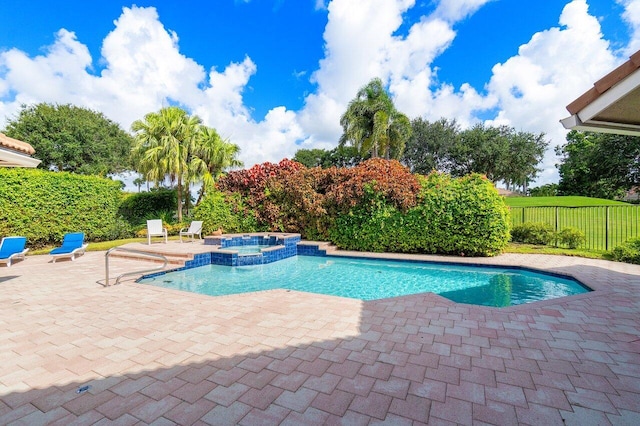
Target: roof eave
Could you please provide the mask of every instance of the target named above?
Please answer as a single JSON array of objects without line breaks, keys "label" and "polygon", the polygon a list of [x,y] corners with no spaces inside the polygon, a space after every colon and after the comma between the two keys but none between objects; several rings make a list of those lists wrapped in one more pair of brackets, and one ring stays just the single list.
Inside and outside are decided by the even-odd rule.
[{"label": "roof eave", "polygon": [[561,120],[560,121],[565,129],[606,133],[627,135],[634,136],[640,136],[640,125],[625,124],[591,120],[587,122],[582,122],[577,114],[575,114]]},{"label": "roof eave", "polygon": [[35,168],[40,164],[41,160],[24,155],[15,151],[0,148],[0,167],[16,167]]}]

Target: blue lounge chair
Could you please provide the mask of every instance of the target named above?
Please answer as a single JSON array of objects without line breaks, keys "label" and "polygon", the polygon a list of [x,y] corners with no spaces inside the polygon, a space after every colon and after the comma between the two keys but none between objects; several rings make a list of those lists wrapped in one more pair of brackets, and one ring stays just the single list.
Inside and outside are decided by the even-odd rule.
[{"label": "blue lounge chair", "polygon": [[64,237],[63,242],[61,247],[53,249],[50,254],[53,258],[53,263],[55,263],[57,259],[69,257],[73,261],[77,255],[84,253],[88,245],[84,243],[84,233],[81,232],[77,233],[67,233]]},{"label": "blue lounge chair", "polygon": [[5,263],[9,267],[10,267],[14,259],[24,259],[26,254],[29,249],[25,248],[26,242],[26,237],[16,236],[2,238],[0,245],[0,263]]}]

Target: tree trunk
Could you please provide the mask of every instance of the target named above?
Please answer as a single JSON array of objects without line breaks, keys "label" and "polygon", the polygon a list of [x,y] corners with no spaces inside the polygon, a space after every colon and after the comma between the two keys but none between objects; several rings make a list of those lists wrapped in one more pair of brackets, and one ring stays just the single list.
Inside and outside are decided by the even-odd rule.
[{"label": "tree trunk", "polygon": [[177,218],[178,222],[182,222],[182,184],[181,179],[182,178],[178,177],[177,182]]},{"label": "tree trunk", "polygon": [[185,212],[188,217],[189,214],[191,201],[190,198],[190,187],[189,183],[186,183],[184,192],[185,194],[185,203],[184,208],[185,206]]},{"label": "tree trunk", "polygon": [[196,202],[196,206],[199,205],[204,196],[205,191],[204,184],[204,182],[199,191],[199,194]]}]

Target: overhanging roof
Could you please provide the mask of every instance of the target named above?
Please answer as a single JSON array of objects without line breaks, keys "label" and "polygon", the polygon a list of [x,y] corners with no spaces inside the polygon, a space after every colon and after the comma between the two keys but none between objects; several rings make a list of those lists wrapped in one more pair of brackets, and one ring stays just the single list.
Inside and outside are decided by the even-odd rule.
[{"label": "overhanging roof", "polygon": [[37,167],[41,161],[30,156],[30,155],[36,153],[32,146],[27,143],[9,137],[2,133],[0,133],[0,167],[27,167],[32,168]]},{"label": "overhanging roof", "polygon": [[631,56],[629,60],[596,82],[593,87],[575,100],[566,107],[571,116],[561,120],[564,127],[568,129],[621,134],[640,136],[640,50]]}]

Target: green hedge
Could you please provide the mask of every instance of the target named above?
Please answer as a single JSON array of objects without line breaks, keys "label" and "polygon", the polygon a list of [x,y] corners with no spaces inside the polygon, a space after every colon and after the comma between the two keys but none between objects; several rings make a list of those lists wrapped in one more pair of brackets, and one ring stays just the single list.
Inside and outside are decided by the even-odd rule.
[{"label": "green hedge", "polygon": [[160,212],[171,212],[171,216],[177,211],[177,191],[173,189],[160,188],[156,189],[155,188],[150,191],[135,193],[126,195],[119,209],[119,214],[133,225],[145,224],[147,219],[157,217]]},{"label": "green hedge", "polygon": [[241,195],[237,193],[231,194],[226,194],[216,191],[212,191],[193,210],[193,219],[203,221],[203,235],[207,235],[221,227],[225,233],[253,232],[257,231],[257,221],[253,212],[249,210],[245,210]]},{"label": "green hedge", "polygon": [[16,169],[0,168],[0,236],[19,235],[27,237],[28,245],[35,248],[59,243],[66,232],[84,232],[88,240],[103,240],[119,238],[131,234],[127,224],[118,218],[118,210],[121,200],[120,182],[93,176],[76,175],[64,172],[54,172],[32,169]]},{"label": "green hedge", "polygon": [[499,254],[507,245],[510,237],[509,230],[508,209],[490,181],[478,174],[455,179],[441,173],[433,173],[421,180],[422,187],[417,205],[404,213],[389,205],[379,194],[368,188],[366,201],[345,214],[338,216],[329,230],[331,240],[341,249],[383,252],[434,253],[467,256],[483,256]]}]

